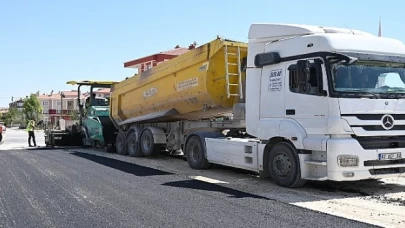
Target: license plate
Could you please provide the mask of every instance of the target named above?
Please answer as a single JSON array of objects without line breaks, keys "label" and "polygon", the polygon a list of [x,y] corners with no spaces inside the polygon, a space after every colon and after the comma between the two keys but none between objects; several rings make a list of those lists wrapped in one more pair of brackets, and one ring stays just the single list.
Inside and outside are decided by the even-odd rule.
[{"label": "license plate", "polygon": [[400,152],[396,153],[382,153],[378,155],[380,161],[381,160],[392,160],[401,159],[402,157]]}]

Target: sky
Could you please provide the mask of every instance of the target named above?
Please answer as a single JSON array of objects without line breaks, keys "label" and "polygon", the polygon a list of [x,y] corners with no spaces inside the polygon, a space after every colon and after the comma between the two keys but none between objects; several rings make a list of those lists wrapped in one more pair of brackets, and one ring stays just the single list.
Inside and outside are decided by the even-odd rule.
[{"label": "sky", "polygon": [[8,106],[12,96],[17,97],[24,97],[32,92],[49,93],[53,91],[76,89],[65,84],[68,80],[110,80],[119,81],[134,74],[134,70],[122,67],[124,62],[172,48],[178,45],[186,47],[195,41],[200,45],[215,39],[217,35],[230,39],[247,42],[247,34],[251,23],[289,23],[339,27],[347,27],[377,34],[379,17],[382,19],[382,36],[395,38],[405,42],[405,31],[402,24],[405,6],[405,2],[396,0],[374,1],[359,0],[355,1],[342,0],[338,1],[313,0],[309,1],[292,0],[288,1],[258,0],[243,1],[227,0],[196,0],[192,1],[176,0],[145,1],[141,0],[84,0],[57,1],[45,0],[0,0],[0,107]]}]

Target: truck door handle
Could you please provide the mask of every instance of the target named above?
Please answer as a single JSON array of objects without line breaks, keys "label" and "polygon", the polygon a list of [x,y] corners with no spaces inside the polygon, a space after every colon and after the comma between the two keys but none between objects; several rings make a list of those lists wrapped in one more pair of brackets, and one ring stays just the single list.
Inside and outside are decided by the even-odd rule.
[{"label": "truck door handle", "polygon": [[295,115],[295,109],[287,109],[286,111],[286,115]]}]

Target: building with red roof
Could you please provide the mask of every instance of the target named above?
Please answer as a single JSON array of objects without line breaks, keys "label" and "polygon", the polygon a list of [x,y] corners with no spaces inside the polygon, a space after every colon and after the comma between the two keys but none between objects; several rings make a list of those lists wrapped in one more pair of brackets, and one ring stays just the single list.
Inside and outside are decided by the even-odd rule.
[{"label": "building with red roof", "polygon": [[167,61],[178,56],[183,54],[195,48],[196,44],[195,42],[188,47],[189,48],[181,47],[178,45],[173,49],[157,53],[147,56],[126,62],[124,64],[124,68],[133,68],[138,69],[138,74],[139,74],[165,61]]}]

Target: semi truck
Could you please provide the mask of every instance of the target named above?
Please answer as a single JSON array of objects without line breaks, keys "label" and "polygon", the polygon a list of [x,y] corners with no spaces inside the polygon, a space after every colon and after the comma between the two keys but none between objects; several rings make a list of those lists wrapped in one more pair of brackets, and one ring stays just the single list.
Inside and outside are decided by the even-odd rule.
[{"label": "semi truck", "polygon": [[284,187],[300,187],[308,180],[352,181],[400,176],[405,170],[405,45],[399,40],[376,36],[369,33],[353,29],[291,24],[251,24],[247,43],[219,38],[113,85],[111,90],[110,117],[118,131],[116,142],[117,153],[136,157],[157,155],[163,151],[181,151],[192,169],[208,169],[213,163],[257,172],[260,177],[269,177],[277,184]]}]

